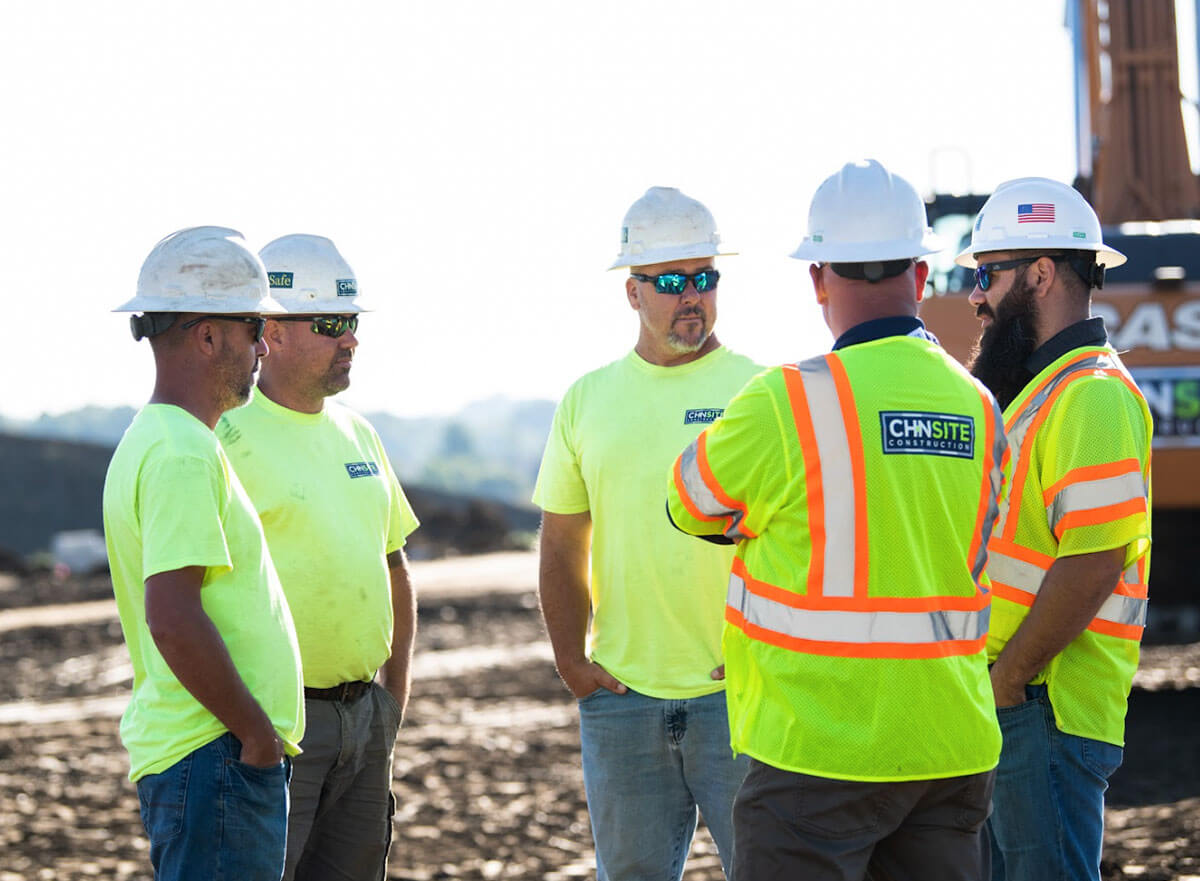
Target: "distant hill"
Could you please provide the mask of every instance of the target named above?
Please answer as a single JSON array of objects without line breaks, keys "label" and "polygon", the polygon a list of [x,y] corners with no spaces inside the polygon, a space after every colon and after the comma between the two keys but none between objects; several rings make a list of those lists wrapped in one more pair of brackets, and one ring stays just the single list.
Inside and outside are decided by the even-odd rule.
[{"label": "distant hill", "polygon": [[[23,557],[48,548],[54,533],[74,529],[102,529],[101,497],[104,478],[113,446],[54,439],[0,434],[0,558],[7,549]],[[410,556],[427,558],[452,552],[471,553],[514,547],[529,539],[537,529],[539,514],[531,506],[477,498],[468,493],[453,493],[412,483],[404,487],[422,526],[409,540]]]},{"label": "distant hill", "polygon": [[[470,404],[452,416],[404,418],[380,411],[365,414],[378,431],[394,467],[402,482],[524,506],[528,504],[555,404],[545,400],[513,400],[503,397],[495,397]],[[0,416],[0,431],[27,437],[114,447],[136,413],[133,407],[86,407],[58,415],[46,414],[31,420],[14,420]]]}]

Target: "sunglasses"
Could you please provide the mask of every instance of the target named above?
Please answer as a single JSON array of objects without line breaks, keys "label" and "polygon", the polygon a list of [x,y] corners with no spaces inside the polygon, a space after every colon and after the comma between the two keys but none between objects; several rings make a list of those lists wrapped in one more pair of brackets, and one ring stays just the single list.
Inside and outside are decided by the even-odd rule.
[{"label": "sunglasses", "polygon": [[295,322],[311,322],[311,329],[313,333],[335,338],[342,337],[348,330],[352,333],[356,331],[359,323],[357,315],[346,316],[342,315],[323,315],[310,317],[273,317],[273,320]]},{"label": "sunglasses", "polygon": [[1032,263],[1046,255],[1040,255],[1035,257],[1021,258],[978,265],[975,270],[975,277],[977,284],[981,291],[987,291],[991,286],[993,279],[993,274],[1000,271]]},{"label": "sunglasses", "polygon": [[218,320],[242,322],[253,325],[254,329],[254,342],[258,344],[263,338],[266,326],[266,319],[261,317],[234,316],[228,315],[209,314],[200,316],[181,325],[181,329],[188,329],[205,320]]},{"label": "sunglasses", "polygon": [[637,273],[631,273],[631,277],[639,281],[648,282],[653,282],[658,293],[678,296],[683,294],[690,279],[697,293],[702,293],[716,288],[721,274],[716,269],[709,269],[689,276],[683,273],[666,273],[654,276]]}]

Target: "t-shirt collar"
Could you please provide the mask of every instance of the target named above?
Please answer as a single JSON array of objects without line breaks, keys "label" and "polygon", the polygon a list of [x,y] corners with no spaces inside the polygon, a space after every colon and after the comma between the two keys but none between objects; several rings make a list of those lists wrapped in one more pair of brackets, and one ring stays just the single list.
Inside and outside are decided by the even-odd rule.
[{"label": "t-shirt collar", "polygon": [[922,321],[914,316],[890,316],[866,321],[854,326],[838,337],[833,347],[834,351],[847,347],[891,336],[915,335],[933,339],[932,335],[927,332]]}]

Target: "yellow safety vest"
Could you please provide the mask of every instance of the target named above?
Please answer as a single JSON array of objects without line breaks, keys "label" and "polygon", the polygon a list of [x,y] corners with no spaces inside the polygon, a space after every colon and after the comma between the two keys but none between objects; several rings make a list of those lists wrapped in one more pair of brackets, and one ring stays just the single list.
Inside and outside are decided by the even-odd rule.
[{"label": "yellow safety vest", "polygon": [[697,535],[721,533],[740,542],[730,579],[723,644],[733,747],[775,767],[827,777],[856,780],[911,780],[979,773],[995,766],[1001,745],[984,653],[989,609],[985,543],[998,512],[1005,441],[1000,411],[991,395],[933,342],[910,336],[891,336],[767,372],[756,378],[730,404],[724,416],[678,458],[669,494],[669,511],[679,528]]},{"label": "yellow safety vest", "polygon": [[1033,680],[1047,684],[1058,727],[1065,732],[1122,745],[1126,704],[1147,612],[1150,523],[1150,451],[1152,421],[1145,399],[1111,348],[1092,346],[1068,352],[1035,377],[1005,412],[1012,473],[1011,494],[1004,500],[989,546],[988,572],[993,582],[994,608],[989,654],[994,659],[1024,620],[1037,596],[1047,571],[1058,557],[1126,547],[1125,569],[1113,592],[1084,631]]}]

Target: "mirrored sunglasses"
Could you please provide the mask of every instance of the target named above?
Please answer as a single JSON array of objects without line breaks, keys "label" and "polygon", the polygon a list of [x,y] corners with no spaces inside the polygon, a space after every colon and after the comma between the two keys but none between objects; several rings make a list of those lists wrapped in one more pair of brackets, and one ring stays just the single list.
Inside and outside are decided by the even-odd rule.
[{"label": "mirrored sunglasses", "polygon": [[689,276],[683,273],[666,273],[654,276],[637,273],[631,273],[631,277],[639,281],[648,282],[653,282],[658,293],[678,296],[683,294],[690,279],[697,293],[702,293],[716,288],[721,274],[716,269],[709,269]]},{"label": "mirrored sunglasses", "polygon": [[1043,255],[977,265],[975,272],[976,282],[981,291],[987,291],[992,283],[994,273],[1004,270],[1032,263]]},{"label": "mirrored sunglasses", "polygon": [[313,333],[335,338],[342,337],[348,330],[352,333],[356,331],[358,326],[358,315],[321,315],[319,316],[273,317],[275,320],[293,322],[311,322],[311,329]]}]

